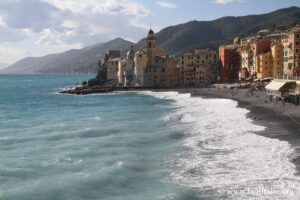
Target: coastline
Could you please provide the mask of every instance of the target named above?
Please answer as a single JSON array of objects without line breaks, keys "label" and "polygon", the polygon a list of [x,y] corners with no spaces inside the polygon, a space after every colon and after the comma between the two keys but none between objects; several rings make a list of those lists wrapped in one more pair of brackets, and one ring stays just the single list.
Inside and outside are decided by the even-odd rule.
[{"label": "coastline", "polygon": [[256,132],[256,134],[267,137],[277,139],[288,142],[295,149],[295,154],[292,160],[298,170],[296,175],[300,176],[300,106],[296,106],[288,103],[276,102],[270,102],[269,98],[264,91],[255,91],[253,95],[249,94],[247,89],[239,89],[234,91],[227,89],[208,88],[198,89],[180,89],[176,91],[181,92],[191,92],[191,96],[195,97],[210,98],[221,98],[230,99],[238,102],[238,107],[245,108],[250,111],[247,115],[249,119],[253,120],[253,123],[266,127],[265,131]]},{"label": "coastline", "polygon": [[[156,92],[173,91],[181,93],[190,93],[192,97],[213,98],[231,99],[238,102],[238,107],[244,108],[250,111],[247,115],[247,118],[251,119],[254,123],[265,127],[265,131],[256,132],[254,133],[262,136],[277,139],[288,142],[293,148],[295,152],[291,161],[295,164],[298,176],[300,176],[300,106],[292,105],[294,104],[273,101],[271,102],[267,94],[263,91],[255,91],[252,96],[249,92],[249,89],[236,89],[232,90],[225,88],[199,88],[195,87],[195,88],[128,88],[118,88],[113,91],[95,92],[96,93],[107,93],[113,92],[113,93],[133,91],[152,91]],[[75,94],[73,93],[65,92],[69,94]],[[92,94],[93,92],[86,94]],[[78,94],[82,96],[82,93]]]}]

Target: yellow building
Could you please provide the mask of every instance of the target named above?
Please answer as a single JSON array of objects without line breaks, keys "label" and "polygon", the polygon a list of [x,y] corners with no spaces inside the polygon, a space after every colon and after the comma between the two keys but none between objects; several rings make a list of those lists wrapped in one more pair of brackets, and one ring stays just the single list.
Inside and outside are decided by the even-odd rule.
[{"label": "yellow building", "polygon": [[208,49],[196,49],[192,52],[189,52],[184,54],[179,57],[179,63],[182,73],[182,77],[184,85],[188,86],[199,85],[205,85],[215,83],[217,82],[218,74],[218,70],[217,53]]},{"label": "yellow building", "polygon": [[293,30],[289,35],[289,43],[291,47],[289,51],[289,55],[288,66],[290,68],[292,72],[292,76],[300,76],[300,28]]},{"label": "yellow building", "polygon": [[273,76],[273,60],[271,51],[264,53],[258,55],[256,61],[255,68],[256,73],[257,71],[257,78],[261,79],[271,77]]},{"label": "yellow building", "polygon": [[275,43],[271,45],[271,49],[273,60],[273,77],[279,79],[277,78],[282,78],[283,74],[283,45],[280,43]]},{"label": "yellow building", "polygon": [[147,52],[144,50],[139,50],[135,55],[134,61],[135,63],[134,73],[135,75],[135,85],[138,86],[143,86],[144,80],[144,72],[147,66],[148,60]]},{"label": "yellow building", "polygon": [[298,76],[300,76],[300,28],[296,28],[298,29],[293,29],[293,30],[289,32],[288,37],[286,37],[282,39],[282,43],[284,47],[284,62],[283,60],[284,68],[284,75],[288,78]]},{"label": "yellow building", "polygon": [[135,67],[136,85],[146,87],[172,87],[181,85],[180,71],[177,66],[174,58],[169,56],[167,52],[156,49],[156,37],[153,30],[150,29],[147,36],[146,45],[147,48],[137,52],[135,56]]}]

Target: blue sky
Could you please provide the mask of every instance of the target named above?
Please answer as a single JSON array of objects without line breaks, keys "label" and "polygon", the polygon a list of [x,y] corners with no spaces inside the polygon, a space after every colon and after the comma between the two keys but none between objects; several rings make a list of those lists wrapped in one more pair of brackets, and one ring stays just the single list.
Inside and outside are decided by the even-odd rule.
[{"label": "blue sky", "polygon": [[13,63],[22,58],[30,56],[42,56],[51,53],[56,53],[75,48],[80,48],[89,45],[110,40],[119,37],[133,41],[137,41],[144,36],[151,23],[154,30],[157,31],[167,26],[178,24],[193,20],[211,20],[225,16],[240,16],[252,14],[258,14],[270,12],[278,9],[293,6],[300,6],[300,0],[0,0],[0,62],[9,63]]}]

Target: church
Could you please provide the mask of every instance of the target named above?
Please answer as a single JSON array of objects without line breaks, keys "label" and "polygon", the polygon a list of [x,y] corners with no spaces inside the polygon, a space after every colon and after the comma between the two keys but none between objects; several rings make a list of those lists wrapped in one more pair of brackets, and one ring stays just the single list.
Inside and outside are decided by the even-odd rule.
[{"label": "church", "polygon": [[150,28],[146,41],[146,48],[137,52],[135,55],[135,68],[136,86],[147,87],[169,87],[180,86],[182,82],[180,67],[177,66],[175,56],[171,56],[166,52],[156,49],[156,37],[154,31]]},{"label": "church", "polygon": [[153,87],[157,88],[162,87],[173,87],[182,85],[182,81],[183,81],[181,69],[176,63],[176,56],[171,56],[166,52],[156,49],[156,37],[154,31],[150,28],[146,41],[146,48],[139,50],[135,52],[132,45],[125,59],[121,59],[121,52],[116,53],[111,51],[105,56],[104,64],[100,67],[104,70],[99,70],[103,73],[107,73],[106,74],[107,81],[113,81],[117,82],[118,86],[123,87]]}]

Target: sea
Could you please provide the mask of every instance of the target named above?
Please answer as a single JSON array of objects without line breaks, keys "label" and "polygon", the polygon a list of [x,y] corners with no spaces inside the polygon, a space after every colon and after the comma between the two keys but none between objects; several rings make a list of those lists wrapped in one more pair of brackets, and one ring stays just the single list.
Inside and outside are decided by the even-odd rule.
[{"label": "sea", "polygon": [[58,92],[90,78],[95,75],[0,75],[0,200],[180,200],[217,199],[299,199],[300,180],[297,174],[296,167],[292,160],[296,150],[287,142],[260,136],[256,132],[264,131],[265,127],[254,124],[247,116],[248,110],[238,107],[238,103],[232,100],[201,98],[175,92],[153,92],[149,91],[123,92],[81,96],[60,94]]}]

